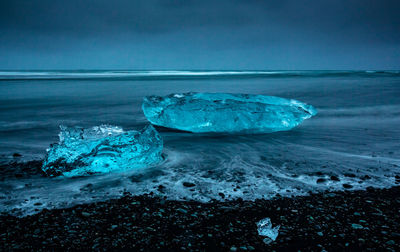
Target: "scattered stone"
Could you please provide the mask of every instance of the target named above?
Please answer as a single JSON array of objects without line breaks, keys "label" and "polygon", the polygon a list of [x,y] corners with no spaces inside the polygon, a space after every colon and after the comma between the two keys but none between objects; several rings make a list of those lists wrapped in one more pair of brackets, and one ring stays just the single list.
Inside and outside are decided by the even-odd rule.
[{"label": "scattered stone", "polygon": [[189,182],[183,182],[183,186],[188,187],[192,187],[197,186],[193,183]]},{"label": "scattered stone", "polygon": [[329,178],[333,181],[340,181],[340,180],[336,175],[335,177],[334,175]]},{"label": "scattered stone", "polygon": [[157,188],[158,191],[161,192],[165,192],[163,191],[167,188],[163,185],[159,185]]},{"label": "scattered stone", "polygon": [[247,249],[250,251],[254,251],[256,249],[254,247],[249,245],[248,247],[247,245]]},{"label": "scattered stone", "polygon": [[187,210],[180,208],[178,208],[177,211],[184,214],[187,214]]},{"label": "scattered stone", "polygon": [[349,189],[353,188],[353,186],[349,184],[343,184],[342,186],[344,187],[342,188]]},{"label": "scattered stone", "polygon": [[358,224],[352,224],[352,228],[355,229],[363,229],[364,227],[362,225]]},{"label": "scattered stone", "polygon": [[82,212],[81,215],[84,217],[90,217],[91,216],[90,213],[86,212]]},{"label": "scattered stone", "polygon": [[371,179],[371,177],[367,175],[365,175],[360,178],[363,180],[367,180]]},{"label": "scattered stone", "polygon": [[397,244],[392,240],[390,240],[386,242],[386,244],[391,245],[391,246]]}]

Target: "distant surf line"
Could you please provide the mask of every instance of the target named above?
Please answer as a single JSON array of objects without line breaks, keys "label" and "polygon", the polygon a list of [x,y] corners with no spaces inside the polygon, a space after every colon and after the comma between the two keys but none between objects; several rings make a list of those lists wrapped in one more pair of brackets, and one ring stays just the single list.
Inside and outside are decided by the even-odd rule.
[{"label": "distant surf line", "polygon": [[221,71],[216,71],[212,70],[206,71],[170,70],[166,71],[162,70],[142,71],[134,71],[112,70],[102,71],[96,70],[98,71],[0,71],[0,80],[57,80],[64,79],[68,80],[85,79],[127,79],[132,80],[161,79],[194,79],[199,78],[203,79],[222,78],[257,78],[302,77],[343,77],[347,76],[368,77],[400,77],[400,71],[313,71],[309,70],[305,71],[274,71],[270,70],[264,71],[260,70],[250,71],[231,71],[227,70]]}]

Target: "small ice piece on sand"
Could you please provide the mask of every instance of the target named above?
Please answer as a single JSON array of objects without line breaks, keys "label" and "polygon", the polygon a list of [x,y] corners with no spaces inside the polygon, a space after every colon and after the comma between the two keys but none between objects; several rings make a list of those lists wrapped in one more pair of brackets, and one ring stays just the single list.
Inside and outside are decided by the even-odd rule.
[{"label": "small ice piece on sand", "polygon": [[257,230],[259,235],[269,237],[267,238],[263,239],[264,243],[268,244],[273,241],[275,241],[278,235],[279,231],[280,225],[276,226],[277,227],[272,228],[272,224],[270,218],[265,218],[257,222]]},{"label": "small ice piece on sand", "polygon": [[312,106],[296,100],[271,96],[242,94],[216,93],[184,93],[182,94],[173,94],[166,96],[149,96],[144,98],[142,109],[147,119],[154,125],[196,133],[266,133],[289,130],[297,126],[304,120],[312,117],[317,114],[316,109]]},{"label": "small ice piece on sand", "polygon": [[162,159],[163,142],[161,137],[152,125],[148,125],[140,131],[124,131],[121,127],[106,125],[102,125],[86,129],[75,127],[70,127],[60,126],[59,143],[52,144],[48,150],[42,168],[45,174],[52,176],[63,176],[67,177],[84,176],[95,174],[124,171],[132,169],[144,168],[159,163]]}]

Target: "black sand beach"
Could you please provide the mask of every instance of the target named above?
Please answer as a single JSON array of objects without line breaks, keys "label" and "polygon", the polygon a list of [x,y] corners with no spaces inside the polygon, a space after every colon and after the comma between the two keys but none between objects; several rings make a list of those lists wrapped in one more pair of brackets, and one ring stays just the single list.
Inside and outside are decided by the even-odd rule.
[{"label": "black sand beach", "polygon": [[[306,196],[289,198],[278,197],[272,200],[243,201],[239,199],[234,201],[224,202],[215,201],[208,203],[170,201],[150,195],[134,196],[127,194],[119,199],[102,202],[76,206],[68,209],[44,210],[37,214],[21,218],[5,215],[0,216],[1,251],[20,249],[25,250],[123,250],[127,249],[145,251],[157,250],[182,251],[254,251],[268,250],[285,251],[289,250],[298,251],[354,251],[399,250],[400,230],[400,186],[387,189],[377,189],[369,188],[365,191],[328,192]],[[281,225],[277,240],[267,245],[257,233],[256,222],[266,217],[270,217],[274,226]]]}]

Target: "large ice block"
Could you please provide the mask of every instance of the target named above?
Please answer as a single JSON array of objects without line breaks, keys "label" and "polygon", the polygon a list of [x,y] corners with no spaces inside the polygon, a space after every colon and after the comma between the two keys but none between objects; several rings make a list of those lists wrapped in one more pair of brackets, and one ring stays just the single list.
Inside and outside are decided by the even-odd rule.
[{"label": "large ice block", "polygon": [[144,113],[146,117],[152,124],[169,128],[198,133],[212,132],[221,133],[266,133],[289,130],[298,125],[304,120],[309,118],[317,114],[316,109],[309,105],[296,100],[270,96],[242,94],[210,93],[185,93],[181,94],[172,94],[164,97],[158,96],[151,96],[145,97],[142,107]]},{"label": "large ice block", "polygon": [[129,131],[125,132],[122,128],[108,125],[103,125],[85,129],[78,127],[69,127],[61,126],[61,131],[59,135],[59,142],[50,146],[43,164],[42,169],[48,176],[63,176],[70,177],[121,171],[142,168],[156,164],[162,160],[163,140],[153,126],[149,125],[140,131]]}]

